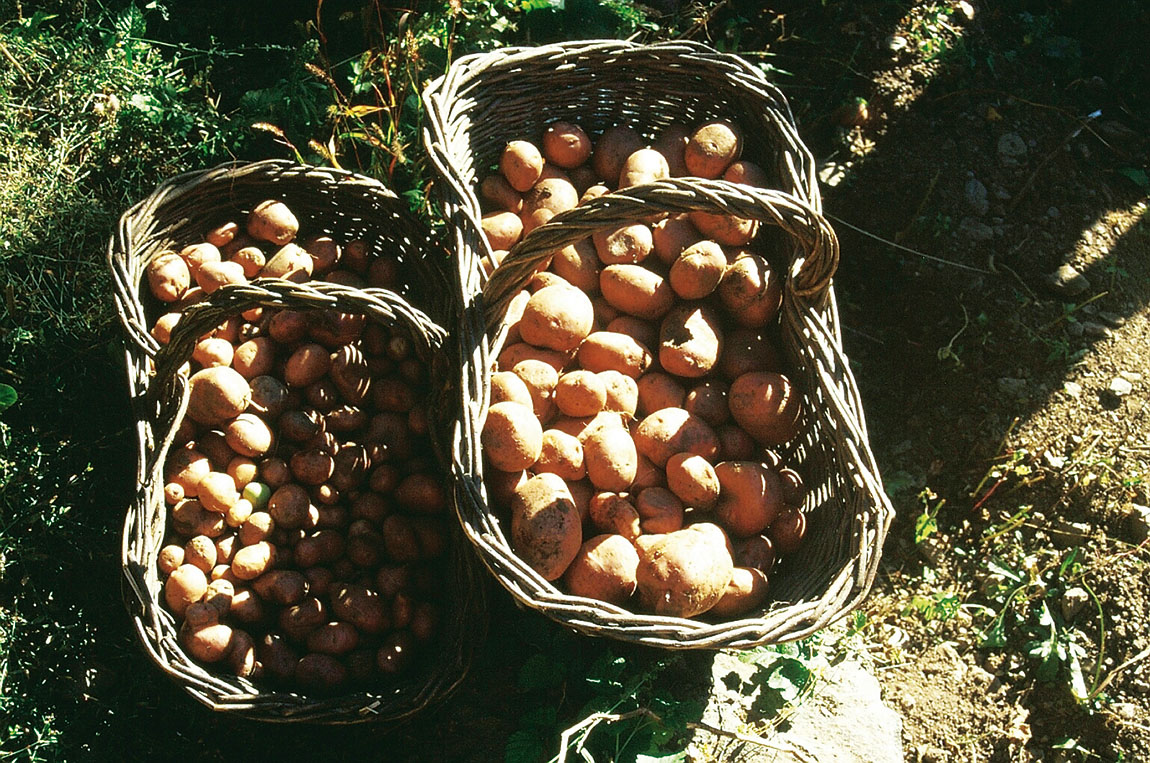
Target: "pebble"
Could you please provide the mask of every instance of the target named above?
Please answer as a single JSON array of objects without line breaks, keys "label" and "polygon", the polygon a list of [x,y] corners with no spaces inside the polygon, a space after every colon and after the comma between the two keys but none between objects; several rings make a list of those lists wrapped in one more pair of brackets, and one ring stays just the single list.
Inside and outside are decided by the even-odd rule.
[{"label": "pebble", "polygon": [[1065,457],[1057,455],[1047,449],[1043,454],[1043,458],[1046,464],[1051,468],[1056,469],[1060,469],[1065,465],[1066,461]]},{"label": "pebble", "polygon": [[1089,280],[1071,265],[1067,263],[1061,266],[1054,272],[1046,275],[1043,280],[1045,284],[1049,289],[1057,294],[1065,296],[1074,296],[1082,293],[1091,287]]},{"label": "pebble", "polygon": [[1138,706],[1136,704],[1128,702],[1118,702],[1111,705],[1112,710],[1119,716],[1128,720],[1132,720],[1137,719],[1140,714]]},{"label": "pebble", "polygon": [[1143,377],[1141,373],[1125,371],[1119,372],[1119,377],[1129,382],[1134,383],[1141,381]]},{"label": "pebble", "polygon": [[974,242],[984,242],[994,238],[994,232],[991,227],[973,217],[964,217],[959,225],[959,232],[968,239]]},{"label": "pebble", "polygon": [[1077,321],[1068,323],[1067,328],[1068,334],[1073,337],[1081,337],[1084,335],[1085,331],[1083,324]]},{"label": "pebble", "polygon": [[896,54],[906,49],[908,45],[908,42],[906,38],[900,35],[891,35],[886,38],[884,42],[884,46],[888,52]]},{"label": "pebble", "polygon": [[1080,397],[1082,390],[1081,385],[1071,381],[1066,381],[1063,386],[1063,391],[1072,398],[1076,398]]},{"label": "pebble", "polygon": [[1098,316],[1102,321],[1114,328],[1120,328],[1126,324],[1126,318],[1118,314],[1106,311],[1099,311]]},{"label": "pebble", "polygon": [[1061,598],[1060,605],[1063,618],[1068,622],[1073,621],[1078,614],[1084,609],[1089,602],[1089,594],[1084,588],[1076,586],[1065,590]]},{"label": "pebble", "polygon": [[1027,154],[1028,149],[1026,143],[1018,133],[1008,132],[1000,136],[997,145],[997,151],[1000,162],[1003,166],[1009,167],[1018,166],[1021,158]]},{"label": "pebble", "polygon": [[964,190],[964,201],[968,210],[976,216],[984,216],[989,210],[988,191],[984,184],[975,178],[972,178],[965,183]]},{"label": "pebble", "polygon": [[1100,323],[1092,321],[1083,321],[1081,324],[1083,335],[1094,338],[1109,338],[1113,336],[1113,331],[1108,327]]},{"label": "pebble", "polygon": [[1118,376],[1111,380],[1108,390],[1117,397],[1122,397],[1130,394],[1133,390],[1133,385],[1128,379]]}]

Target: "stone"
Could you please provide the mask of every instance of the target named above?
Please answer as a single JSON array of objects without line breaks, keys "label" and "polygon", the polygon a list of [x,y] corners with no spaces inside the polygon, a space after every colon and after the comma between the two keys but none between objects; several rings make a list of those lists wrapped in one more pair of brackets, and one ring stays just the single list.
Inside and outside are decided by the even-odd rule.
[{"label": "stone", "polygon": [[1076,586],[1065,590],[1060,600],[1060,606],[1063,618],[1067,622],[1073,621],[1077,616],[1086,606],[1090,600],[1088,592],[1082,587]]},{"label": "stone", "polygon": [[1060,211],[1056,206],[1052,206],[1047,209],[1046,213],[1046,217],[1053,219],[1058,219],[1060,216]]},{"label": "stone", "polygon": [[1082,387],[1077,382],[1068,381],[1063,384],[1063,391],[1072,398],[1079,398],[1082,392]]},{"label": "stone", "polygon": [[900,35],[890,35],[884,41],[884,47],[889,53],[896,54],[901,52],[907,48],[908,44],[908,40],[904,37]]},{"label": "stone", "polygon": [[964,202],[968,210],[973,214],[979,216],[987,215],[989,208],[988,191],[984,184],[974,178],[972,178],[964,184]]},{"label": "stone", "polygon": [[1123,371],[1117,375],[1121,378],[1133,384],[1142,380],[1142,374],[1137,372]]},{"label": "stone", "polygon": [[1021,136],[1014,132],[1008,132],[1000,136],[997,145],[997,152],[1001,165],[1009,167],[1018,166],[1021,160],[1027,153],[1028,149],[1026,143]]},{"label": "stone", "polygon": [[1111,338],[1114,332],[1108,327],[1100,323],[1093,321],[1082,321],[1081,324],[1083,335],[1093,338]]},{"label": "stone", "polygon": [[1117,375],[1109,384],[1108,391],[1117,397],[1123,397],[1130,394],[1133,390],[1133,384],[1127,379]]},{"label": "stone", "polygon": [[959,233],[971,241],[978,243],[991,240],[994,236],[994,229],[974,217],[963,217],[958,228]]},{"label": "stone", "polygon": [[1062,265],[1055,271],[1044,276],[1044,284],[1053,292],[1061,296],[1075,296],[1084,292],[1091,287],[1089,280],[1068,263]]},{"label": "stone", "polygon": [[1066,458],[1062,456],[1057,455],[1047,449],[1043,454],[1044,461],[1051,469],[1060,469],[1064,467],[1066,462]]}]

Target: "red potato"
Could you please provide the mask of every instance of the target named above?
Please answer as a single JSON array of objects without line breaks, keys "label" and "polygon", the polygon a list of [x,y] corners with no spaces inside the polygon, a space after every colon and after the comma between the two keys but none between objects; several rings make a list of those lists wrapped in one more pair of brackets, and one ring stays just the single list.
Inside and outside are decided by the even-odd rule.
[{"label": "red potato", "polygon": [[565,178],[553,177],[539,180],[530,190],[525,193],[521,216],[524,236],[549,221],[553,216],[578,206],[579,195],[574,186]]},{"label": "red potato", "polygon": [[226,658],[231,651],[233,632],[229,626],[217,623],[196,629],[184,628],[180,630],[181,641],[192,657],[202,662],[209,663],[218,662]]},{"label": "red potato", "polygon": [[635,479],[632,484],[632,491],[638,492],[650,487],[666,487],[666,478],[665,471],[656,466],[645,456],[639,453]]},{"label": "red potato", "polygon": [[319,692],[329,692],[337,689],[347,682],[348,674],[347,668],[333,656],[321,653],[309,653],[299,660],[294,669],[294,678],[297,683],[306,689]]},{"label": "red potato", "polygon": [[586,474],[584,459],[583,446],[576,437],[558,430],[550,429],[543,433],[542,446],[539,458],[531,468],[534,473],[553,473],[569,481],[582,479]]},{"label": "red potato", "polygon": [[639,379],[650,366],[653,360],[650,350],[628,335],[605,331],[599,331],[589,334],[579,347],[576,357],[578,362],[583,369],[597,373],[608,371],[615,371],[635,379]]},{"label": "red potato", "polygon": [[521,193],[530,190],[540,178],[543,170],[544,159],[538,148],[533,144],[526,141],[517,140],[509,142],[502,153],[499,160],[499,167],[500,171],[513,189]]},{"label": "red potato", "polygon": [[717,379],[710,379],[703,382],[688,392],[683,406],[688,412],[701,418],[713,427],[717,427],[729,420],[730,416],[728,403],[729,385]]},{"label": "red potato", "polygon": [[359,642],[359,633],[352,624],[345,622],[328,622],[311,631],[305,638],[307,648],[314,653],[336,655],[343,655],[355,649]]},{"label": "red potato", "polygon": [[342,248],[329,236],[321,235],[308,238],[302,245],[303,249],[311,255],[313,262],[312,273],[316,276],[324,275],[333,269],[338,263],[342,255]]},{"label": "red potato", "polygon": [[183,296],[191,284],[191,275],[186,261],[175,252],[162,252],[148,263],[145,271],[151,293],[159,300],[166,303],[175,302]]},{"label": "red potato", "polygon": [[739,377],[732,382],[729,398],[729,402],[732,418],[757,442],[768,447],[785,443],[797,436],[802,408],[801,399],[797,391],[786,376],[770,372],[752,372]]},{"label": "red potato", "polygon": [[719,446],[718,439],[713,429],[702,420],[679,408],[665,408],[645,417],[635,431],[634,438],[637,449],[658,466],[664,467],[673,454],[687,452],[701,456],[709,461],[717,457]]},{"label": "red potato", "polygon": [[308,590],[307,580],[302,573],[296,570],[270,570],[251,581],[251,588],[266,602],[286,606],[290,606],[300,603],[306,597]]},{"label": "red potato", "polygon": [[765,602],[768,589],[768,576],[757,568],[734,567],[732,577],[719,601],[709,610],[708,614],[717,617],[732,617],[747,614],[759,608]]},{"label": "red potato", "polygon": [[659,261],[668,266],[672,265],[681,255],[686,250],[702,240],[702,236],[690,221],[686,214],[665,217],[652,227],[652,237],[653,251]]},{"label": "red potato", "polygon": [[553,285],[541,289],[533,294],[528,301],[519,322],[519,331],[524,340],[535,346],[565,352],[573,351],[591,332],[594,316],[591,300],[583,292],[569,286]]},{"label": "red potato", "polygon": [[596,529],[604,533],[618,534],[632,541],[642,534],[641,519],[629,493],[599,492],[593,494],[588,505],[588,518]]},{"label": "red potato", "polygon": [[562,576],[582,545],[580,518],[569,489],[563,479],[553,474],[540,474],[528,480],[515,491],[511,505],[511,527],[512,545],[516,553],[546,580],[555,580]]},{"label": "red potato", "polygon": [[576,124],[563,121],[557,121],[548,125],[542,139],[542,152],[547,161],[566,169],[576,169],[590,158],[592,150],[592,143],[590,138],[582,128]]},{"label": "red potato", "polygon": [[698,211],[689,213],[688,218],[704,237],[726,246],[731,247],[746,246],[758,235],[759,221],[750,219],[738,218],[732,215],[724,214],[717,214]]},{"label": "red potato", "polygon": [[482,231],[490,247],[494,250],[510,250],[520,239],[524,232],[524,225],[520,215],[509,211],[498,211],[485,214],[481,220]]},{"label": "red potato", "polygon": [[716,540],[717,533],[699,531],[697,526],[662,535],[644,536],[638,544],[639,562],[636,572],[638,597],[643,608],[658,615],[692,617],[707,612],[721,599],[733,574],[733,563],[729,553],[721,541]]},{"label": "red potato", "polygon": [[673,307],[675,295],[668,281],[662,276],[640,265],[630,264],[614,264],[604,268],[600,276],[600,289],[607,302],[620,311],[650,320],[660,319]]},{"label": "red potato", "polygon": [[758,569],[769,575],[773,569],[776,559],[776,552],[772,541],[768,535],[757,535],[735,542],[733,546],[735,563],[739,566]]},{"label": "red potato", "polygon": [[798,508],[789,507],[781,511],[769,528],[768,532],[778,553],[785,555],[795,553],[801,546],[806,535],[807,526],[806,517]]},{"label": "red potato", "polygon": [[404,477],[396,488],[393,496],[400,508],[410,513],[429,514],[440,514],[445,512],[448,506],[449,499],[441,479],[428,473],[421,473],[417,472]]},{"label": "red potato", "polygon": [[784,500],[788,506],[797,507],[801,506],[804,502],[806,497],[806,490],[803,479],[794,469],[788,468],[782,468],[778,473],[783,486],[783,494]]},{"label": "red potato", "polygon": [[518,471],[529,466],[538,460],[542,447],[542,427],[531,409],[516,403],[506,402],[493,405],[489,407],[481,438],[484,453],[495,468],[505,471]]},{"label": "red potato", "polygon": [[260,599],[247,587],[236,587],[229,606],[229,616],[243,623],[257,623],[264,619],[264,608]]},{"label": "red potato", "polygon": [[592,238],[599,260],[605,265],[628,263],[639,263],[645,260],[653,249],[652,229],[645,224],[631,224],[614,229],[602,230],[595,233]]},{"label": "red potato", "polygon": [[286,384],[290,387],[300,388],[307,387],[319,381],[330,371],[332,364],[330,353],[323,345],[316,343],[308,343],[300,346],[289,356],[285,363],[283,377]]},{"label": "red potato", "polygon": [[627,538],[616,534],[604,534],[592,538],[585,542],[564,574],[562,581],[567,591],[573,595],[596,599],[618,605],[625,605],[636,589],[636,579],[635,575],[639,560],[635,548]]},{"label": "red potato", "polygon": [[717,464],[714,470],[721,486],[719,499],[714,508],[715,516],[725,529],[735,536],[743,538],[760,534],[770,526],[784,507],[782,500],[782,485],[776,473],[758,462],[748,461],[728,461]]},{"label": "red potato", "polygon": [[361,585],[344,584],[336,589],[332,598],[332,611],[335,617],[342,621],[352,624],[361,632],[367,634],[376,634],[385,632],[390,625],[389,618],[384,599],[379,593]]},{"label": "red potato", "polygon": [[774,344],[762,329],[740,328],[726,333],[724,351],[719,360],[718,371],[726,379],[731,380],[753,371],[779,371],[782,366],[779,356]]},{"label": "red potato", "polygon": [[669,489],[689,507],[704,510],[711,509],[720,496],[720,483],[712,465],[703,457],[688,453],[677,453],[666,462],[666,478]]},{"label": "red potato", "polygon": [[293,240],[299,228],[298,221],[292,212],[283,202],[276,200],[267,200],[256,205],[249,215],[246,222],[246,231],[253,239],[270,242],[281,246]]},{"label": "red potato", "polygon": [[511,186],[502,174],[493,174],[484,178],[480,185],[480,196],[499,210],[515,213],[517,217],[522,208],[523,200],[522,195]]},{"label": "red potato", "polygon": [[734,321],[739,325],[754,328],[765,326],[773,321],[777,315],[782,301],[782,289],[781,280],[764,257],[750,252],[740,252],[727,268],[718,289],[720,300]]},{"label": "red potato", "polygon": [[638,132],[627,126],[621,125],[608,128],[596,142],[591,158],[592,167],[601,179],[612,182],[619,178],[624,164],[630,155],[644,147],[643,139]]}]

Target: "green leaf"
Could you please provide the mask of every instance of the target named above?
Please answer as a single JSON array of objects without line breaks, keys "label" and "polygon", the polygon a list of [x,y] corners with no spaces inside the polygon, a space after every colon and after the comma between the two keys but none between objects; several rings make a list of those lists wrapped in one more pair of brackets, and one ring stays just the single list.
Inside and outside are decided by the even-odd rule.
[{"label": "green leaf", "polygon": [[18,398],[16,390],[8,384],[0,383],[0,412],[2,412],[16,403]]},{"label": "green leaf", "polygon": [[925,509],[916,519],[914,537],[916,545],[921,543],[928,538],[936,534],[938,529],[936,518]]}]

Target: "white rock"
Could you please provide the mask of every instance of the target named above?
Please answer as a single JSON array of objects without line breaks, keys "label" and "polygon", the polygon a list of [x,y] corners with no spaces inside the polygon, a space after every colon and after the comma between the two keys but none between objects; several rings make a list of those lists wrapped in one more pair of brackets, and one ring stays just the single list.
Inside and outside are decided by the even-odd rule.
[{"label": "white rock", "polygon": [[1083,588],[1075,586],[1066,590],[1061,597],[1060,604],[1062,615],[1065,621],[1069,622],[1074,620],[1077,615],[1081,612],[1090,601],[1088,592]]},{"label": "white rock", "polygon": [[1133,390],[1133,386],[1131,382],[1120,376],[1113,378],[1108,388],[1111,393],[1118,397],[1122,397],[1130,394]]}]

